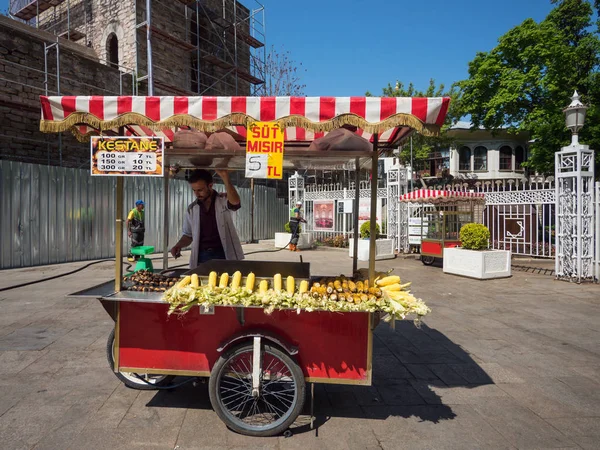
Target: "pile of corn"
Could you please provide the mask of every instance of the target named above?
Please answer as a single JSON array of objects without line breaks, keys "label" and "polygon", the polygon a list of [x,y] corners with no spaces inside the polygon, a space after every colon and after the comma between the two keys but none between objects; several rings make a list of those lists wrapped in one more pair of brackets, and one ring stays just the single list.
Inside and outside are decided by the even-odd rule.
[{"label": "pile of corn", "polygon": [[267,314],[277,309],[295,309],[298,313],[304,311],[361,312],[384,312],[388,314],[388,318],[403,319],[408,316],[414,316],[418,319],[431,311],[421,299],[417,299],[408,290],[410,283],[402,284],[399,276],[378,273],[371,286],[365,272],[358,271],[353,278],[340,277],[332,278],[324,278],[311,284],[308,280],[302,280],[298,283],[293,276],[288,276],[284,279],[281,274],[276,274],[271,278],[257,279],[252,272],[244,278],[239,270],[230,277],[228,273],[218,274],[212,271],[204,284],[196,274],[183,278],[180,282],[165,293],[164,298],[170,305],[169,314],[174,313],[183,314],[195,306],[259,306],[264,308]]}]

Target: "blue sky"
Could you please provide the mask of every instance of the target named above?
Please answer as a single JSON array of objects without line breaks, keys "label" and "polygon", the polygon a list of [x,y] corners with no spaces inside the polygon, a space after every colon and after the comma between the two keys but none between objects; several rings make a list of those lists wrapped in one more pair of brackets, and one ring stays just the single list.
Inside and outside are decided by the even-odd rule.
[{"label": "blue sky", "polygon": [[[306,95],[361,96],[368,90],[374,95],[381,95],[381,88],[398,79],[407,85],[412,81],[418,89],[425,89],[432,78],[447,85],[467,77],[468,64],[478,51],[488,51],[495,47],[498,38],[510,29],[529,18],[539,21],[544,19],[552,8],[550,0],[375,0],[364,1],[314,0],[293,1],[287,0],[264,0],[266,15],[266,36],[269,45],[283,46],[290,51],[295,61],[302,62],[307,71],[303,77]],[[249,7],[253,2],[248,0],[243,3]]]},{"label": "blue sky", "polygon": [[[530,17],[537,21],[543,20],[552,8],[550,0],[376,0],[362,1],[318,0],[262,0],[266,14],[266,43],[290,51],[293,60],[302,63],[305,70],[302,80],[306,85],[305,94],[317,96],[362,96],[368,89],[374,95],[380,95],[383,87],[398,80],[407,84],[412,81],[419,90],[426,88],[430,78],[447,85],[467,77],[468,64],[478,51],[488,51],[495,46],[498,38],[510,29]],[[0,11],[7,10],[8,0],[0,0]],[[251,8],[257,4],[253,0],[242,0],[243,4]]]}]

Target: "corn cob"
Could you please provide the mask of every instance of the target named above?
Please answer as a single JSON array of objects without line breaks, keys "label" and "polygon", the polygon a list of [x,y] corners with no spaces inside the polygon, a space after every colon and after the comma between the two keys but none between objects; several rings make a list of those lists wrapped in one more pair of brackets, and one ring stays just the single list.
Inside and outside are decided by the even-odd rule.
[{"label": "corn cob", "polygon": [[342,290],[345,291],[349,289],[349,284],[347,280],[345,280],[341,283],[342,285]]},{"label": "corn cob", "polygon": [[339,280],[335,280],[333,284],[334,289],[339,292],[342,292],[342,285],[340,281]]},{"label": "corn cob", "polygon": [[254,291],[255,283],[255,274],[251,272],[251,273],[248,274],[246,281],[246,289],[252,292]]},{"label": "corn cob", "polygon": [[191,280],[191,276],[186,276],[178,283],[177,288],[182,288],[190,284]]},{"label": "corn cob", "polygon": [[211,271],[213,272],[210,272],[209,277],[208,284],[210,288],[212,288],[216,287],[217,279],[217,274],[215,271]]},{"label": "corn cob", "polygon": [[384,291],[401,291],[403,286],[397,283],[395,283],[390,285],[385,286],[381,286],[381,289]]},{"label": "corn cob", "polygon": [[368,292],[369,286],[369,279],[365,279],[364,281],[363,279],[363,292]]},{"label": "corn cob", "polygon": [[357,281],[356,284],[356,292],[360,293],[361,292],[363,291],[364,287],[363,282],[361,281]]},{"label": "corn cob", "polygon": [[219,285],[220,288],[226,288],[228,284],[229,280],[229,276],[227,272],[223,272],[225,273],[221,274]]},{"label": "corn cob", "polygon": [[299,293],[302,294],[307,292],[308,290],[308,281],[306,280],[302,280],[299,287]]},{"label": "corn cob", "polygon": [[400,277],[398,276],[387,276],[377,281],[377,285],[380,286],[386,286],[398,283],[400,283]]},{"label": "corn cob", "polygon": [[328,294],[332,294],[334,291],[334,290],[333,286],[327,286],[326,291]]},{"label": "corn cob", "polygon": [[333,301],[337,301],[338,298],[336,293],[332,293],[329,298],[329,300]]},{"label": "corn cob", "polygon": [[367,294],[363,294],[365,293],[361,294],[360,293],[360,298],[361,302],[365,302],[368,301],[368,297]]},{"label": "corn cob", "polygon": [[191,277],[191,287],[194,288],[198,288],[199,286],[199,278],[197,274],[192,274]]},{"label": "corn cob", "polygon": [[356,283],[353,282],[355,281],[349,280],[348,283],[348,287],[351,292],[356,292],[357,288]]},{"label": "corn cob", "polygon": [[289,294],[294,294],[295,288],[295,281],[293,276],[288,276],[286,286],[288,295]]},{"label": "corn cob", "polygon": [[262,294],[266,293],[268,289],[268,281],[266,280],[261,280],[259,286],[259,292]]},{"label": "corn cob", "polygon": [[382,293],[381,289],[373,287],[368,290],[368,294],[375,295],[376,297],[380,297],[382,294]]},{"label": "corn cob", "polygon": [[239,288],[241,283],[242,275],[240,271],[236,271],[233,275],[231,286],[232,289],[237,289]]},{"label": "corn cob", "polygon": [[282,278],[281,274],[277,273],[279,274],[275,274],[273,278],[273,287],[276,292],[280,292],[282,288]]}]

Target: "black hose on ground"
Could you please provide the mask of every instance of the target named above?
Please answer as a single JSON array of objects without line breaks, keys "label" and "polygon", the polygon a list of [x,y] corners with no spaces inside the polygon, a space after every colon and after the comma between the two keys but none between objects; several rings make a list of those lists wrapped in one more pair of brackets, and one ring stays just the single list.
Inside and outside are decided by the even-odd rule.
[{"label": "black hose on ground", "polygon": [[[105,262],[115,262],[115,259],[104,259],[102,260],[94,261],[74,270],[56,275],[27,282],[16,285],[0,288],[0,292],[2,292],[14,289],[48,281],[66,276],[71,275],[78,272],[83,270],[93,265]],[[131,263],[123,261],[123,264],[125,264],[125,271],[129,271],[132,265]],[[170,269],[186,266],[185,265],[181,265],[173,267]],[[154,260],[158,260],[163,258],[148,258]]]},{"label": "black hose on ground", "polygon": [[[0,292],[2,292],[44,282],[74,274],[87,268],[93,265],[105,262],[115,262],[115,259],[106,259],[102,260],[94,261],[74,270],[49,277],[34,280],[16,285],[0,288]],[[246,253],[244,255],[248,255],[262,253],[272,253],[281,251],[291,244],[291,239],[285,247],[275,250],[262,250]],[[123,261],[123,264],[126,264],[125,271],[129,271],[132,265],[128,262]],[[169,270],[186,266],[188,264],[184,264],[172,267],[166,270]],[[152,260],[159,260],[163,257],[158,258],[148,258]]]}]

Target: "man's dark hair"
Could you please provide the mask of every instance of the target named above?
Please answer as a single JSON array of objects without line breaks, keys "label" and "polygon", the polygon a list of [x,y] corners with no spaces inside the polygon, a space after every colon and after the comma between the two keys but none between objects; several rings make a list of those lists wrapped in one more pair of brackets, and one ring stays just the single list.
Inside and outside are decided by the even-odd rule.
[{"label": "man's dark hair", "polygon": [[214,183],[213,182],[213,178],[212,174],[208,171],[203,169],[195,169],[189,174],[188,181],[190,184],[199,181],[205,181],[206,185]]}]

